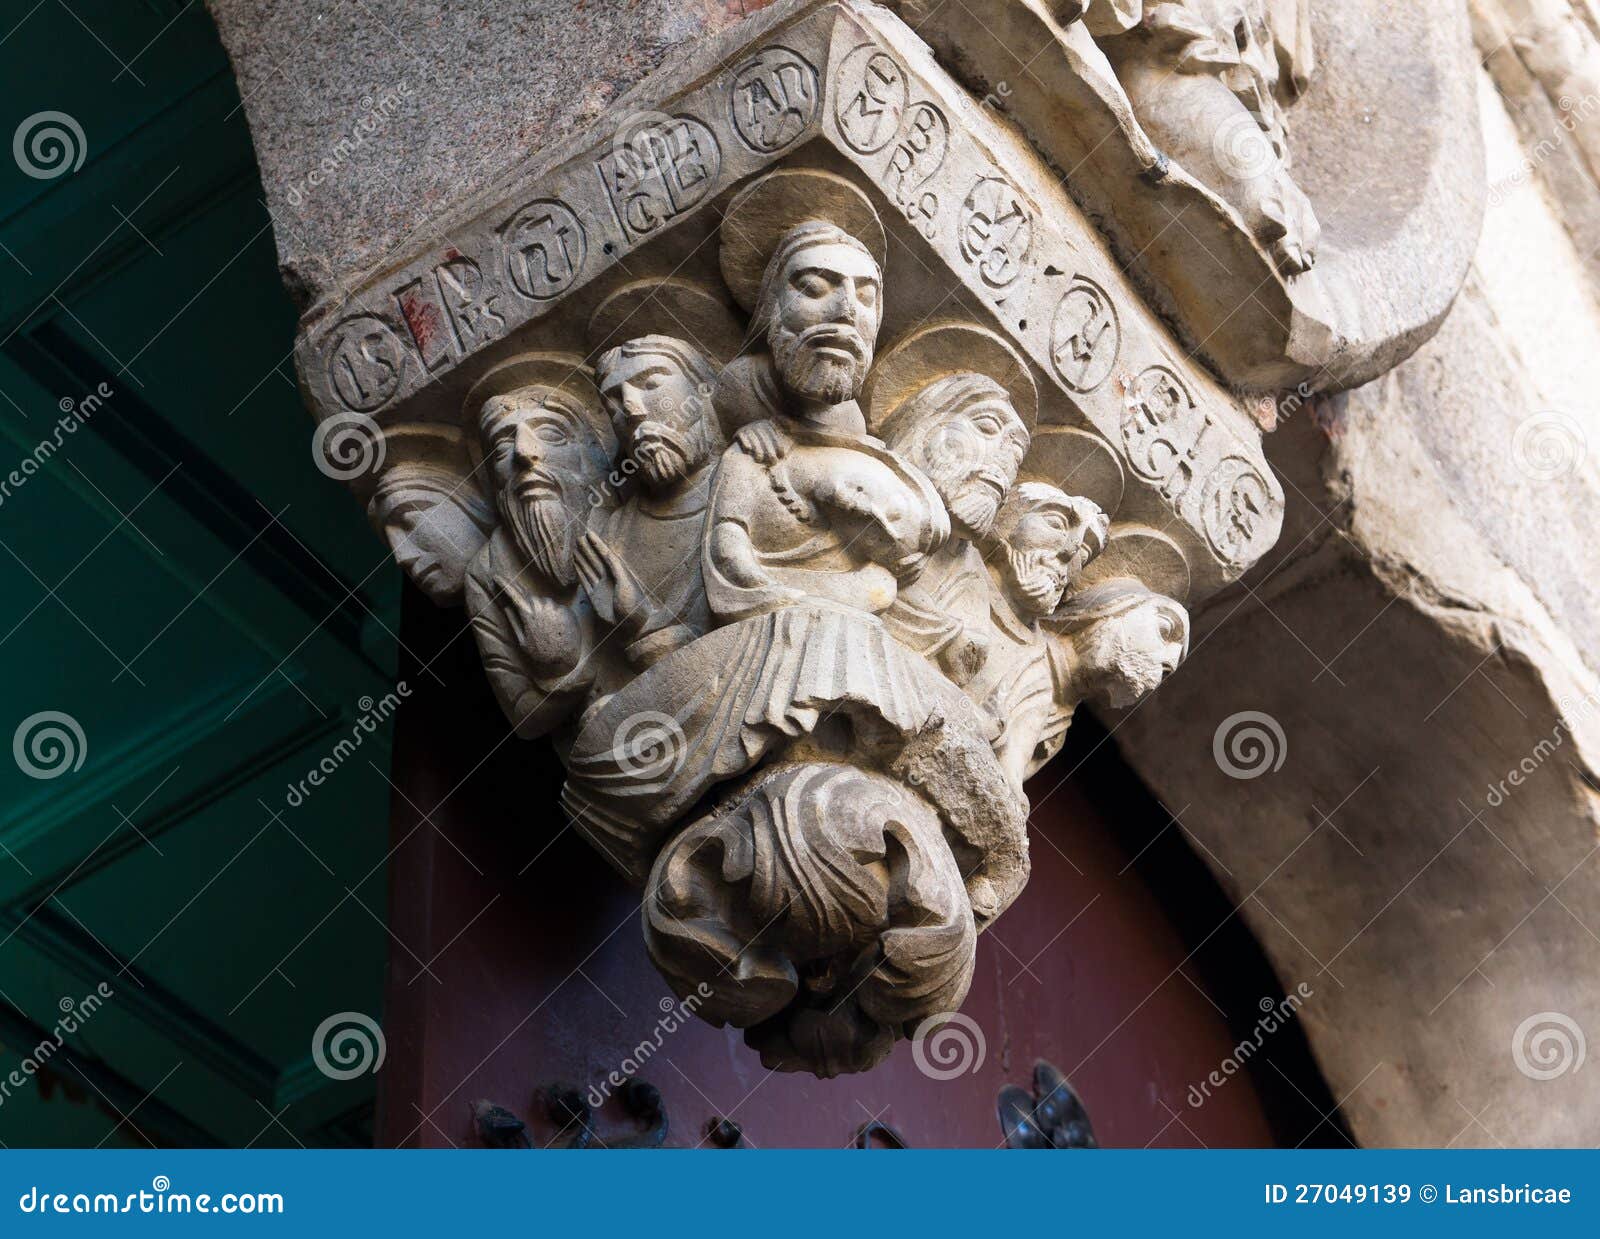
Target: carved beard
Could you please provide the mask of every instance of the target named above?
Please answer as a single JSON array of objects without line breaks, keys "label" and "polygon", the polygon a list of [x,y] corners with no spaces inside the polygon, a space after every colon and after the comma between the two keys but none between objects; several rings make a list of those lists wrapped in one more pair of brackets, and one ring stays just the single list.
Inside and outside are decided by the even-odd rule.
[{"label": "carved beard", "polygon": [[925,443],[918,455],[923,471],[944,503],[957,532],[972,540],[980,539],[989,532],[998,513],[1003,493],[1003,487],[989,485],[981,471],[974,470],[965,462],[929,450]]},{"label": "carved beard", "polygon": [[576,584],[575,544],[580,527],[560,494],[541,492],[526,499],[502,495],[497,503],[502,518],[509,527],[519,548],[542,576],[565,589]]},{"label": "carved beard", "polygon": [[[815,325],[796,334],[783,327],[775,315],[768,334],[775,367],[785,387],[800,397],[829,404],[838,404],[853,398],[859,393],[872,359],[872,347],[854,327],[845,324],[827,323]],[[818,350],[823,346],[847,350],[851,355],[847,360]]]},{"label": "carved beard", "polygon": [[1152,652],[1135,647],[1117,637],[1113,625],[1100,624],[1085,644],[1085,662],[1093,669],[1090,689],[1101,701],[1113,708],[1127,708],[1158,687],[1166,677],[1167,669]]},{"label": "carved beard", "polygon": [[649,421],[639,427],[633,435],[633,454],[652,489],[661,489],[686,477],[705,461],[707,454],[702,433],[686,435],[659,421]]},{"label": "carved beard", "polygon": [[1006,562],[1011,589],[1019,609],[1029,616],[1041,617],[1050,613],[1059,602],[1065,586],[1057,572],[1053,559],[1047,552],[1039,550],[1019,550],[1008,545],[1006,549]]}]

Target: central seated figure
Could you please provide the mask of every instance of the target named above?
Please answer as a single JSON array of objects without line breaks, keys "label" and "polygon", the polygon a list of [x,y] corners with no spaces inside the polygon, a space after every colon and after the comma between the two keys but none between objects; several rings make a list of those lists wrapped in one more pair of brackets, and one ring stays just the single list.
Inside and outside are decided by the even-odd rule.
[{"label": "central seated figure", "polygon": [[753,311],[747,347],[761,350],[750,359],[766,382],[736,409],[744,423],[722,459],[711,502],[703,567],[711,613],[726,622],[808,602],[880,614],[895,601],[899,585],[914,578],[949,534],[948,517],[929,480],[868,434],[857,400],[870,368],[881,318],[881,268],[867,245],[831,222],[808,219],[785,233],[766,265]]}]

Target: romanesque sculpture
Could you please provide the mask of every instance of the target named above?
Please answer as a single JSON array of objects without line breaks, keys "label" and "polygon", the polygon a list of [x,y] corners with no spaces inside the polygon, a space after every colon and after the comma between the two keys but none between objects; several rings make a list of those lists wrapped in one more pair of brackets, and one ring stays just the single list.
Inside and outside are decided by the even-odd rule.
[{"label": "romanesque sculpture", "polygon": [[[651,106],[543,170],[458,230],[448,251],[423,250],[371,278],[358,306],[322,317],[304,344],[307,390],[321,408],[379,424],[391,457],[365,493],[402,566],[440,603],[463,602],[494,694],[517,737],[550,737],[567,771],[561,801],[575,829],[642,893],[644,946],[675,991],[700,994],[699,1015],[738,1027],[770,1067],[830,1074],[869,1069],[905,1038],[958,1008],[974,976],[977,937],[1019,897],[1029,872],[1025,779],[1059,748],[1079,702],[1122,709],[1158,685],[1188,650],[1187,598],[1233,579],[1275,539],[1283,505],[1250,418],[1217,382],[1183,356],[1041,164],[999,154],[1006,141],[879,7],[838,0],[790,0],[750,21],[748,54],[727,74],[688,72]],[[482,301],[474,333],[434,334],[425,299],[440,273]],[[1147,38],[1122,1],[1076,7],[1097,38]]]},{"label": "romanesque sculpture", "polygon": [[577,552],[589,513],[588,492],[604,479],[614,453],[614,439],[600,412],[588,370],[576,359],[550,355],[520,359],[501,368],[484,381],[491,391],[474,412],[484,474],[493,491],[499,524],[468,570],[465,591],[467,609],[494,693],[518,734],[528,739],[550,732],[582,701],[595,675],[589,655],[596,643],[594,602],[580,585]]},{"label": "romanesque sculpture", "polygon": [[430,599],[440,606],[460,605],[467,570],[496,524],[493,508],[484,498],[473,475],[460,430],[450,426],[412,425],[394,428],[384,436],[383,466],[368,500],[368,516],[389,545],[397,563]]},{"label": "romanesque sculpture", "polygon": [[1314,263],[1321,230],[1309,200],[1290,175],[1290,151],[1284,105],[1305,88],[1312,61],[1307,0],[1151,0],[1109,3],[1090,3],[1083,19],[1106,53],[1141,125],[1167,154],[1239,211],[1248,230],[1268,248],[1286,276],[1308,271]]},{"label": "romanesque sculpture", "polygon": [[621,343],[603,354],[598,363],[600,393],[611,415],[622,455],[638,464],[636,493],[595,521],[577,540],[577,564],[584,588],[600,619],[620,633],[627,664],[639,670],[709,629],[709,615],[699,564],[714,462],[724,441],[710,403],[715,375],[711,362],[692,345],[663,335],[645,335]]}]

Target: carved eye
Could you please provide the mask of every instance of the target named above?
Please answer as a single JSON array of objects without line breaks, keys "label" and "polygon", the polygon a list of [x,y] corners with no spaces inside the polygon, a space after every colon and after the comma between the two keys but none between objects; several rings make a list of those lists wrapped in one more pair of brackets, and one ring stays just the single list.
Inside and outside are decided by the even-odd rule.
[{"label": "carved eye", "polygon": [[555,445],[566,444],[569,440],[569,436],[564,428],[555,423],[545,423],[538,427],[536,433],[538,438],[543,442]]},{"label": "carved eye", "polygon": [[857,297],[861,304],[868,307],[875,307],[878,297],[878,289],[875,283],[865,282],[857,285]]},{"label": "carved eye", "polygon": [[805,295],[812,297],[821,297],[826,295],[830,288],[829,282],[817,273],[807,272],[800,275],[794,280],[794,286]]},{"label": "carved eye", "polygon": [[1001,424],[998,418],[991,414],[979,414],[973,418],[971,423],[984,437],[995,437],[1001,432]]}]

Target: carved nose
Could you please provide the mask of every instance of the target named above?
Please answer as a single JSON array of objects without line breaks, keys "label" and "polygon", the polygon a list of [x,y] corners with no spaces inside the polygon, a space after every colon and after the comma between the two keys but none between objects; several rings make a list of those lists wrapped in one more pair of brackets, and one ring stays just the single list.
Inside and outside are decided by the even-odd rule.
[{"label": "carved nose", "polygon": [[855,300],[852,282],[843,279],[833,290],[828,299],[826,309],[829,321],[853,323],[855,315]]},{"label": "carved nose", "polygon": [[531,465],[539,463],[542,457],[540,442],[531,427],[523,426],[518,429],[514,442],[514,457],[519,465]]}]

